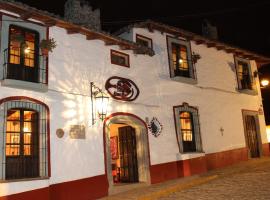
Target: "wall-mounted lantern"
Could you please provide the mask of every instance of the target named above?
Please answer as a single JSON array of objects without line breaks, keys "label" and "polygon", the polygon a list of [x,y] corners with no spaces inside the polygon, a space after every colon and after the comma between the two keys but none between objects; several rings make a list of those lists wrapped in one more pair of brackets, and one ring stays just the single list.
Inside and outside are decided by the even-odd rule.
[{"label": "wall-mounted lantern", "polygon": [[192,55],[192,61],[195,65],[200,58],[201,60],[201,56],[197,53],[193,52]]},{"label": "wall-mounted lantern", "polygon": [[[95,86],[93,82],[90,83],[91,89],[91,100],[92,118],[92,125],[94,125],[97,119],[95,117],[97,113],[99,119],[104,120],[107,114],[107,109],[109,101],[109,97],[99,88],[96,86]],[[95,104],[95,108],[94,110],[94,106]]]}]

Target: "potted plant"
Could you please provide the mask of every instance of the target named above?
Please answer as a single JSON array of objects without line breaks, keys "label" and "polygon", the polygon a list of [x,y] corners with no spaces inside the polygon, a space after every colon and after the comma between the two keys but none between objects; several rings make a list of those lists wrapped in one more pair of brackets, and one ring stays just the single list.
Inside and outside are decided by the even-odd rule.
[{"label": "potted plant", "polygon": [[52,38],[48,38],[50,39],[45,39],[41,40],[40,44],[39,45],[40,48],[43,56],[48,56],[48,52],[52,52],[52,51],[56,46],[56,41]]},{"label": "potted plant", "polygon": [[24,36],[20,34],[12,34],[10,39],[12,48],[15,49],[16,49],[20,48],[22,44],[25,44]]}]

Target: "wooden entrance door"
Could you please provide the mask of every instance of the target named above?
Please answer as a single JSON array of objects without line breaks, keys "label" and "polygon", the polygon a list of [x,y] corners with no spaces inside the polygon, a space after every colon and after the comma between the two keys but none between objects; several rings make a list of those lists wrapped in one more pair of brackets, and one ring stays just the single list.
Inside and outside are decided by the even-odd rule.
[{"label": "wooden entrance door", "polygon": [[34,111],[29,110],[17,109],[11,109],[7,111],[6,130],[6,179],[17,179],[33,177],[38,177],[39,173],[39,169],[38,142],[38,113]]},{"label": "wooden entrance door", "polygon": [[125,126],[127,127],[122,127],[118,129],[119,137],[120,158],[120,182],[138,182],[138,170],[137,157],[136,138],[135,129],[130,126]]},{"label": "wooden entrance door", "polygon": [[257,130],[255,116],[251,115],[245,115],[245,121],[246,137],[247,145],[249,149],[250,153],[250,155],[252,158],[257,157],[261,156],[260,155],[258,141]]}]

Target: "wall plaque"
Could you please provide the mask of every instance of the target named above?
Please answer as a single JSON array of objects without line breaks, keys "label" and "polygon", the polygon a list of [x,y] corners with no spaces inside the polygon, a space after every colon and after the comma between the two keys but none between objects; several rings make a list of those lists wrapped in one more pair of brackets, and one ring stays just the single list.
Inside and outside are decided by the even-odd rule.
[{"label": "wall plaque", "polygon": [[105,89],[107,90],[111,97],[117,100],[128,101],[134,101],[138,96],[140,92],[138,87],[137,86],[132,80],[120,77],[114,76],[113,76],[106,81],[105,85]]},{"label": "wall plaque", "polygon": [[58,138],[62,138],[64,135],[64,130],[62,129],[57,129],[56,132],[56,134]]},{"label": "wall plaque", "polygon": [[71,124],[70,129],[69,135],[71,139],[83,139],[87,138],[85,136],[85,126],[83,125],[72,125]]}]

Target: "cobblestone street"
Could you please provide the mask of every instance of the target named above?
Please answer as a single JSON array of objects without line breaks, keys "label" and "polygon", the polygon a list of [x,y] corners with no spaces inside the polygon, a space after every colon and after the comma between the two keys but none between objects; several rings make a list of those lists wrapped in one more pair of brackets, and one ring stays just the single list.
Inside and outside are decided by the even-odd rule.
[{"label": "cobblestone street", "polygon": [[176,199],[183,200],[270,200],[270,157],[264,157],[259,159],[253,159],[220,169],[214,170],[198,176],[194,176],[172,180],[162,183],[146,186],[103,198],[105,200],[152,200],[156,199],[163,200],[172,200]]},{"label": "cobblestone street", "polygon": [[245,164],[239,166],[226,168],[225,170],[221,170],[217,172],[212,172],[219,175],[219,178],[204,184],[197,186],[171,194],[166,197],[160,198],[160,200],[171,200],[175,199],[196,200],[260,200],[266,200],[270,199],[270,159],[266,159],[262,162],[257,162],[256,160],[250,161],[250,165],[246,166]]}]

